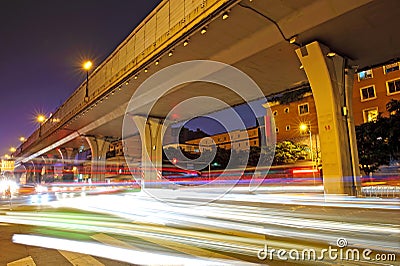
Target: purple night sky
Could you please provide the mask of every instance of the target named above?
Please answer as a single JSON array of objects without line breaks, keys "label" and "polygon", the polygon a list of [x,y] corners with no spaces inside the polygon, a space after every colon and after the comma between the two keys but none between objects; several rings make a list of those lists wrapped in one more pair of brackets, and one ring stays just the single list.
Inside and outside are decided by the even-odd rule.
[{"label": "purple night sky", "polygon": [[0,3],[0,83],[1,93],[0,108],[1,112],[0,123],[0,157],[9,152],[9,147],[20,145],[19,136],[28,137],[38,126],[35,120],[35,115],[40,112],[48,114],[55,111],[59,105],[68,98],[85,78],[85,74],[81,69],[81,64],[84,59],[92,59],[96,65],[101,63],[118,45],[156,6],[161,0],[134,1],[130,0],[110,0],[106,1],[90,0],[8,0]]}]

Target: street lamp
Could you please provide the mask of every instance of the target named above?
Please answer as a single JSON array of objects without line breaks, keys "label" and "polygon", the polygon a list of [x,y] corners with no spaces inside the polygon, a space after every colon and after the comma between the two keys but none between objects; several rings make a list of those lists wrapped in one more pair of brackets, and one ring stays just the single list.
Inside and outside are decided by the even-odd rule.
[{"label": "street lamp", "polygon": [[46,120],[46,119],[45,115],[41,114],[39,114],[36,118],[36,120],[39,124],[39,137],[41,137],[41,129],[42,125]]},{"label": "street lamp", "polygon": [[43,121],[44,123],[46,119],[45,115],[41,114],[40,113],[37,117],[37,122],[41,123],[42,125]]},{"label": "street lamp", "polygon": [[300,128],[300,132],[308,133],[309,134],[310,148],[310,157],[313,164],[314,161],[313,154],[312,149],[313,151],[312,135],[310,126],[304,123],[301,123],[299,127]]},{"label": "street lamp", "polygon": [[18,139],[22,142],[25,142],[26,140],[26,138],[22,136]]},{"label": "street lamp", "polygon": [[11,156],[12,157],[13,157],[13,153],[16,152],[17,149],[14,147],[10,147],[9,152],[10,150]]},{"label": "street lamp", "polygon": [[92,67],[92,65],[93,65],[91,61],[87,61],[83,63],[83,69],[86,70],[86,84],[85,99],[84,97],[85,102],[88,102],[89,100],[89,90],[88,92],[89,88],[88,86],[89,78],[89,71]]},{"label": "street lamp", "polygon": [[313,145],[312,140],[311,124],[308,125],[304,123],[301,123],[299,127],[300,131],[300,132],[307,133],[309,134],[310,148],[310,156],[312,164],[313,175],[314,179],[314,186],[315,184],[314,166]]}]

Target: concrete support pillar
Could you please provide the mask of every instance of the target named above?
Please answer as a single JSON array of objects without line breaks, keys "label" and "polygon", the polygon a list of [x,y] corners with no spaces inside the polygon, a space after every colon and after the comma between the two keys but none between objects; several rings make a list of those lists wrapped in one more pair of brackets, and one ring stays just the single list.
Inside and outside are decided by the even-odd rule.
[{"label": "concrete support pillar", "polygon": [[109,149],[110,144],[111,143],[105,139],[107,138],[103,138],[92,136],[87,136],[85,137],[91,149],[92,158],[91,159],[91,174],[90,176],[92,181],[105,181],[105,176],[106,166],[105,168],[106,160],[106,154]]},{"label": "concrete support pillar", "polygon": [[68,148],[64,147],[59,149],[63,159],[64,169],[68,169],[68,170],[72,169],[72,168],[74,164],[75,158],[78,153],[78,148]]},{"label": "concrete support pillar", "polygon": [[62,157],[62,171],[63,169],[62,177],[63,181],[71,182],[74,181],[75,177],[75,173],[73,172],[73,168],[75,164],[75,158],[78,153],[78,148],[64,147],[59,149],[59,151]]},{"label": "concrete support pillar", "polygon": [[162,142],[164,134],[166,129],[162,123],[162,119],[150,118],[139,116],[133,116],[132,118],[136,124],[139,131],[141,137],[142,147],[142,169],[143,173],[142,178],[142,188],[147,187],[158,187],[158,183],[160,182],[160,176],[158,176],[158,170],[161,171],[162,165]]},{"label": "concrete support pillar", "polygon": [[48,174],[50,167],[51,163],[49,159],[48,159],[46,155],[42,156],[41,155],[42,162],[43,162],[40,173],[40,181],[41,183],[45,183],[48,179]]},{"label": "concrete support pillar", "polygon": [[27,163],[29,165],[28,168],[29,169],[28,182],[26,183],[37,183],[37,178],[38,180],[37,174],[38,176],[38,171],[39,165],[32,160]]},{"label": "concrete support pillar", "polygon": [[21,163],[19,166],[14,168],[14,173],[15,179],[17,183],[25,184],[26,182],[27,174],[27,170],[25,164]]},{"label": "concrete support pillar", "polygon": [[23,163],[21,164],[25,167],[26,171],[25,179],[25,183],[32,183],[32,168],[33,166],[30,160],[29,162]]},{"label": "concrete support pillar", "polygon": [[354,127],[352,115],[352,83],[350,80],[353,74],[346,69],[346,60],[338,55],[327,57],[329,49],[318,42],[313,42],[296,50],[297,55],[301,62],[310,83],[312,89],[317,112],[321,151],[324,183],[324,189],[326,194],[341,194],[356,195],[358,186],[359,169]]}]

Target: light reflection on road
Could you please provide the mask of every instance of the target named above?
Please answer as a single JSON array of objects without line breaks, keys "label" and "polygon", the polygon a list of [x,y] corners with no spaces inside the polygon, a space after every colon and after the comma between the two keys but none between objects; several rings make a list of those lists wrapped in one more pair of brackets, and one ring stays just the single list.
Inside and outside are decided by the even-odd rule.
[{"label": "light reflection on road", "polygon": [[[171,254],[171,249],[175,251],[174,255],[181,258],[182,254],[208,258],[228,259],[231,263],[239,261],[257,262],[257,253],[267,241],[270,247],[290,249],[301,246],[319,249],[335,244],[338,237],[345,237],[351,246],[398,253],[399,247],[400,219],[393,216],[399,209],[399,200],[366,199],[338,196],[325,197],[320,194],[270,193],[244,193],[243,188],[238,188],[217,201],[200,206],[188,207],[191,201],[207,201],[211,194],[217,193],[218,189],[214,188],[208,191],[191,189],[184,191],[184,197],[174,198],[174,191],[170,190],[169,205],[154,199],[143,192],[68,198],[62,198],[48,203],[51,211],[32,212],[26,211],[9,211],[0,216],[0,222],[14,224],[22,224],[55,228],[59,230],[71,230],[85,234],[101,233],[134,238],[133,245],[150,253],[154,247],[148,243],[159,245],[167,250],[157,250],[157,254]],[[58,211],[67,208],[79,210],[79,214]],[[377,217],[377,211],[380,215],[384,214],[388,217]],[[114,258],[103,252],[103,256]]]}]

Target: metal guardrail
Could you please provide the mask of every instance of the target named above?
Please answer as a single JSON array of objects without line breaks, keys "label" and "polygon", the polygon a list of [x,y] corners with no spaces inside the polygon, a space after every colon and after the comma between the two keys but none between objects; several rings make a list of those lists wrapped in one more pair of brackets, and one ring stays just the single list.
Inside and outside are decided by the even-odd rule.
[{"label": "metal guardrail", "polygon": [[[75,91],[56,111],[51,118],[41,125],[41,135],[45,135],[48,131],[53,131],[63,125],[83,109],[97,100],[100,95],[119,82],[130,73],[138,69],[154,56],[183,36],[192,28],[231,0],[164,0],[143,21],[114,51],[111,55],[102,62],[89,76],[90,83],[89,90],[89,103],[84,102],[85,90],[86,83],[84,81]],[[19,147],[20,154],[35,143],[39,137],[39,128]]]},{"label": "metal guardrail", "polygon": [[399,198],[400,196],[400,186],[399,186],[377,185],[375,186],[366,186],[361,188],[361,195],[365,197],[370,197],[389,198]]}]

